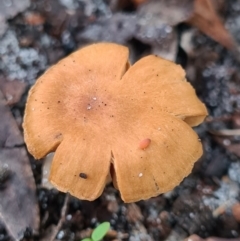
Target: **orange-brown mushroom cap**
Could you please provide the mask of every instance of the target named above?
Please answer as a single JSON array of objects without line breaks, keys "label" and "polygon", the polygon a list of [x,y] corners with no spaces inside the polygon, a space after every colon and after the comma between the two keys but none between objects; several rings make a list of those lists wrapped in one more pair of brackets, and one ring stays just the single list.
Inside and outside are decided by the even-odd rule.
[{"label": "orange-brown mushroom cap", "polygon": [[37,159],[41,158],[51,151],[56,151],[51,169],[50,180],[58,189],[64,192],[68,192],[81,199],[93,200],[100,196],[103,190],[111,167],[113,180],[125,202],[131,202],[149,198],[170,190],[180,183],[182,179],[190,173],[194,163],[202,154],[202,147],[197,135],[190,127],[200,124],[207,114],[206,108],[197,97],[193,88],[185,79],[185,74],[181,67],[171,62],[155,56],[149,56],[142,59],[130,67],[128,60],[128,48],[108,42],[91,45],[79,50],[67,57],[51,68],[39,79],[30,91],[26,107],[23,127],[25,140],[30,153]]}]

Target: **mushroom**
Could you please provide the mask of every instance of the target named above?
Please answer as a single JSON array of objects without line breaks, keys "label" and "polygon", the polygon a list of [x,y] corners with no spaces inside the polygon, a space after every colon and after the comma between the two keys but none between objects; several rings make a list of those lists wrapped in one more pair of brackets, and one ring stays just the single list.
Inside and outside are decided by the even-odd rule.
[{"label": "mushroom", "polygon": [[111,173],[114,185],[119,189],[122,199],[126,202],[133,202],[152,197],[171,190],[183,180],[191,171],[195,161],[202,155],[202,145],[192,127],[202,123],[207,114],[206,106],[197,98],[195,91],[185,78],[185,71],[178,65],[153,55],[142,58],[131,67],[128,60],[128,49],[123,46],[111,43],[98,43],[83,48],[66,57],[43,74],[29,92],[23,124],[24,136],[29,152],[38,160],[49,153],[55,151],[49,179],[61,192],[68,192],[80,199],[93,200],[100,196],[103,191],[108,174]]}]

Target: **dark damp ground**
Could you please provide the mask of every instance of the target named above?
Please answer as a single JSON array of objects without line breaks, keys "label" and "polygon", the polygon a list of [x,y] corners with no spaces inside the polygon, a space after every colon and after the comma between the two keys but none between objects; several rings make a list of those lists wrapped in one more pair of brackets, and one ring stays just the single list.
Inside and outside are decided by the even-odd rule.
[{"label": "dark damp ground", "polygon": [[[113,232],[109,234],[106,240],[129,240],[134,241],[183,240],[192,234],[196,234],[204,238],[211,236],[230,238],[237,238],[240,234],[240,212],[237,208],[240,203],[240,137],[224,132],[222,136],[218,136],[218,131],[224,129],[240,129],[240,64],[228,50],[205,35],[198,30],[176,19],[175,23],[160,20],[165,17],[160,14],[152,14],[154,7],[136,7],[123,1],[93,0],[34,0],[30,2],[22,0],[22,9],[13,1],[1,0],[0,5],[0,67],[0,77],[4,83],[14,81],[25,83],[26,88],[22,98],[11,106],[12,113],[21,130],[22,119],[28,89],[45,70],[60,59],[83,45],[98,41],[110,41],[125,44],[130,48],[132,63],[144,55],[153,53],[166,56],[179,63],[186,69],[188,78],[197,91],[198,95],[208,108],[209,116],[204,124],[196,129],[202,141],[204,148],[204,155],[196,164],[192,173],[177,187],[173,191],[146,201],[142,201],[132,204],[124,204],[121,200],[118,193],[111,185],[107,186],[102,196],[94,202],[81,201],[71,197],[66,200],[65,194],[44,188],[41,183],[42,177],[42,162],[37,162],[29,155],[37,187],[36,193],[40,210],[40,228],[39,233],[33,235],[31,229],[25,229],[25,240],[54,240],[47,235],[56,233],[55,239],[67,241],[79,240],[89,234],[89,230],[104,221],[110,221]],[[240,0],[232,0],[227,2],[219,1],[221,15],[227,28],[238,42],[240,41]],[[10,239],[4,225],[0,225],[0,241],[6,241]],[[175,10],[185,14],[192,10],[181,6]],[[7,9],[11,9],[13,13],[7,15]],[[4,95],[9,101],[12,96]],[[68,209],[62,211],[63,206]],[[170,5],[174,6],[173,0]],[[166,9],[165,15],[169,14]]]}]

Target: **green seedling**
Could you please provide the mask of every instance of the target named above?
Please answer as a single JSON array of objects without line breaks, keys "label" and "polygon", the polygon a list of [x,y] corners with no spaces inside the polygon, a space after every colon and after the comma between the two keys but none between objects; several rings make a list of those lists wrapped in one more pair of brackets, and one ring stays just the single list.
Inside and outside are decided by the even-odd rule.
[{"label": "green seedling", "polygon": [[80,240],[83,241],[101,241],[108,231],[110,227],[110,223],[108,222],[103,222],[94,229],[91,235],[91,238],[87,238]]}]

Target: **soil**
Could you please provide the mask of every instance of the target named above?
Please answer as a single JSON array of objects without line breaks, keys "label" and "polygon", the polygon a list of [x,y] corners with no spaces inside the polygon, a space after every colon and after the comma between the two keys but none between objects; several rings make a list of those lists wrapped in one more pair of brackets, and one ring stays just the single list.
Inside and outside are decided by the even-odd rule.
[{"label": "soil", "polygon": [[[228,131],[240,129],[240,63],[233,53],[198,30],[180,20],[173,23],[161,22],[161,16],[151,14],[151,8],[137,7],[124,1],[90,0],[41,0],[23,1],[26,5],[24,9],[20,9],[12,1],[0,1],[0,9],[4,7],[14,8],[15,12],[11,16],[0,12],[0,79],[7,83],[14,81],[24,84],[22,92],[21,98],[16,99],[15,103],[10,103],[11,111],[21,131],[21,126],[27,94],[30,88],[44,71],[63,57],[86,44],[98,41],[110,41],[125,44],[130,48],[132,62],[148,54],[165,54],[169,51],[168,57],[182,65],[186,70],[188,79],[196,90],[199,97],[207,106],[209,115],[205,122],[196,129],[202,141],[204,148],[204,156],[196,163],[193,171],[180,185],[170,192],[148,200],[130,204],[123,203],[117,190],[110,184],[106,187],[102,196],[93,202],[79,200],[73,197],[66,198],[66,194],[59,192],[54,189],[48,189],[42,185],[42,162],[37,161],[28,154],[37,187],[36,193],[40,211],[40,227],[39,232],[35,233],[27,227],[24,233],[24,240],[50,240],[54,239],[66,241],[80,240],[90,234],[91,230],[104,221],[110,221],[112,232],[107,235],[106,240],[154,241],[163,240],[183,240],[192,234],[196,234],[203,238],[211,236],[226,238],[238,238],[240,234],[240,211],[236,208],[240,201],[240,136]],[[240,43],[240,0],[231,0],[221,4],[220,14],[225,26],[237,42]],[[4,225],[0,225],[0,241],[7,241],[12,239]],[[174,10],[185,13],[191,11],[191,8],[181,8]],[[139,27],[139,22],[144,18],[146,23]],[[13,97],[5,95],[5,99],[9,100]]]}]

